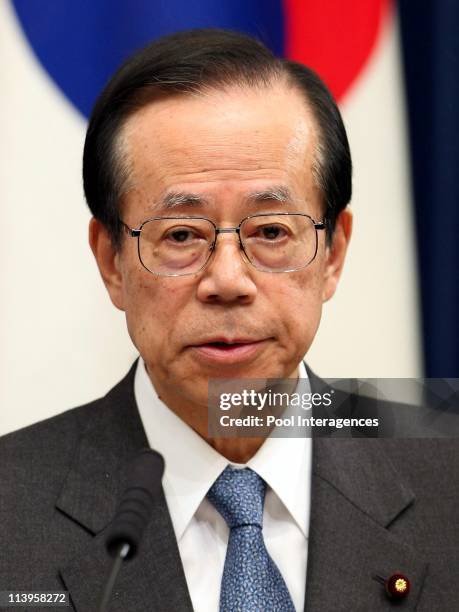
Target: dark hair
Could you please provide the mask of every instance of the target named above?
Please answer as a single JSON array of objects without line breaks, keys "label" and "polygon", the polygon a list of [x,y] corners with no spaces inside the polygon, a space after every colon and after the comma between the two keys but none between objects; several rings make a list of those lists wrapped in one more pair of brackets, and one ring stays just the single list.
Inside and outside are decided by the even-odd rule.
[{"label": "dark hair", "polygon": [[319,140],[313,170],[316,182],[322,191],[329,239],[333,231],[337,215],[350,202],[352,165],[348,141],[340,113],[332,96],[322,80],[310,69],[298,63],[277,58],[260,42],[245,34],[217,29],[195,29],[174,34],[157,40],[135,54],[120,67],[99,96],[91,115],[85,141],[83,161],[83,176],[85,196],[92,214],[108,228],[114,244],[119,247],[121,229],[118,218],[118,205],[128,174],[128,165],[121,159],[117,150],[117,137],[125,120],[146,103],[158,97],[232,85],[243,85],[253,87],[268,85],[283,77],[303,94],[319,128]]}]

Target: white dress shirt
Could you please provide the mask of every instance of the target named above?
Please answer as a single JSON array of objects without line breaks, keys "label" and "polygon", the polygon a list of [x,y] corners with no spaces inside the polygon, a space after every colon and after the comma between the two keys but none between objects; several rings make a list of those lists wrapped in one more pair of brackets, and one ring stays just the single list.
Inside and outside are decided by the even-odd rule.
[{"label": "white dress shirt", "polygon": [[[166,461],[163,486],[193,606],[195,612],[218,612],[220,590],[229,532],[226,522],[205,496],[210,488],[228,464],[238,467],[249,467],[264,479],[268,485],[265,500],[263,520],[263,534],[268,552],[283,576],[297,612],[303,611],[306,582],[307,549],[310,506],[311,438],[281,438],[269,437],[246,465],[232,463],[214,449],[159,399],[146,371],[144,362],[140,359],[136,370],[134,390],[137,404],[150,447],[161,453]],[[300,378],[307,378],[305,367],[300,363]]]}]

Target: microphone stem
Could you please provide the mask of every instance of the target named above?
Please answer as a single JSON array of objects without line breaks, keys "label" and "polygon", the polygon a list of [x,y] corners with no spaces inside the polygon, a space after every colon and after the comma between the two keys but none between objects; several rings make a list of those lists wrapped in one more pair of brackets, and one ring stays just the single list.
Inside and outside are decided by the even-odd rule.
[{"label": "microphone stem", "polygon": [[107,581],[99,608],[99,612],[107,612],[111,596],[118,574],[124,560],[128,554],[130,549],[130,545],[126,543],[120,545],[119,549],[114,559],[108,581]]}]

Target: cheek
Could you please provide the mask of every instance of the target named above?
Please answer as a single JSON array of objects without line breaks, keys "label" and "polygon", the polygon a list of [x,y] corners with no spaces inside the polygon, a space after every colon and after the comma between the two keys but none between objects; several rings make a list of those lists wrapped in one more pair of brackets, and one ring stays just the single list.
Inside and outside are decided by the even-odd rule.
[{"label": "cheek", "polygon": [[293,273],[284,283],[280,283],[276,293],[276,300],[273,300],[277,307],[288,342],[309,347],[316,332],[319,324],[322,310],[322,284],[320,280],[320,275],[311,271],[305,271],[300,274]]},{"label": "cheek", "polygon": [[155,277],[145,277],[140,270],[127,276],[128,281],[123,286],[126,320],[129,333],[134,344],[141,354],[152,351],[158,346],[164,344],[164,334],[167,328],[163,323],[166,309],[164,305],[164,300],[165,291],[161,284]]},{"label": "cheek", "polygon": [[147,361],[173,355],[174,351],[180,344],[181,332],[186,326],[187,307],[191,299],[189,286],[185,283],[179,284],[174,280],[161,278],[135,270],[126,275],[127,281],[124,286],[125,312],[129,334],[135,346]]}]

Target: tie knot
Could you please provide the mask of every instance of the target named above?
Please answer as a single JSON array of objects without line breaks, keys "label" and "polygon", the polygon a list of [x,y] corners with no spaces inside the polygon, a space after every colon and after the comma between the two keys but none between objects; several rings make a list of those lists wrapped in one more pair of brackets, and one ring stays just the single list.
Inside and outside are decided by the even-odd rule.
[{"label": "tie knot", "polygon": [[238,469],[227,466],[206,495],[209,500],[223,517],[230,528],[246,525],[256,525],[262,528],[263,516],[263,509],[266,486],[264,480],[249,468]]}]

